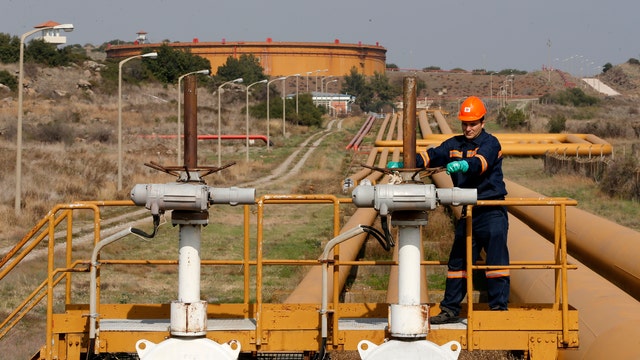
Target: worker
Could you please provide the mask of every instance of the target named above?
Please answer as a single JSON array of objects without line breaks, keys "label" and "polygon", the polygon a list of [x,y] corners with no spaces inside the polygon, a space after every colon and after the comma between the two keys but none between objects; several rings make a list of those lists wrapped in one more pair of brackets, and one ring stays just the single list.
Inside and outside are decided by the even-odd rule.
[{"label": "worker", "polygon": [[[507,193],[503,178],[501,146],[498,139],[484,130],[486,109],[481,99],[472,95],[461,104],[458,116],[464,134],[451,137],[438,146],[416,154],[416,167],[446,167],[446,171],[452,178],[454,186],[462,188],[476,188],[478,200],[503,200]],[[505,206],[478,206],[473,208],[472,224],[473,250],[472,259],[474,263],[478,260],[481,250],[485,251],[487,265],[497,266],[509,264],[509,254],[507,244],[508,220],[507,212]],[[467,291],[466,251],[466,212],[464,207],[461,220],[456,223],[453,245],[450,252],[444,298],[440,304],[440,313],[430,318],[430,324],[458,323],[461,303]],[[505,268],[492,268],[485,271],[489,304],[490,310],[507,310],[510,287],[509,269]]]}]

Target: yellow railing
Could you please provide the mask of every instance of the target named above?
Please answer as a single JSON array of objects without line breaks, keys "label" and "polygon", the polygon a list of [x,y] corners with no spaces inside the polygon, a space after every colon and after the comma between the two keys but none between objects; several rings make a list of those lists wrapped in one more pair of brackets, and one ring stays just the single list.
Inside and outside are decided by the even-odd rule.
[{"label": "yellow railing", "polygon": [[[92,201],[55,206],[0,262],[0,281],[21,261],[42,242],[47,238],[47,277],[0,325],[0,339],[46,296],[47,300],[46,308],[47,318],[46,348],[47,354],[51,353],[54,301],[53,288],[65,279],[65,305],[72,302],[71,290],[72,272],[89,272],[90,260],[74,260],[72,252],[73,246],[73,210],[93,210],[92,230],[95,244],[100,240],[101,222],[101,207],[112,206],[133,206],[131,201]],[[248,306],[250,302],[251,267],[255,267],[256,344],[260,345],[263,326],[260,321],[263,304],[263,267],[271,265],[321,265],[320,260],[264,259],[263,254],[264,222],[265,208],[267,204],[328,204],[333,206],[333,234],[335,238],[340,232],[340,205],[351,202],[351,198],[340,198],[330,195],[265,195],[257,199],[256,240],[255,258],[250,255],[251,239],[250,222],[252,206],[245,205],[243,210],[244,222],[244,246],[242,259],[220,260],[202,260],[202,266],[233,265],[243,265],[243,303]],[[576,268],[567,263],[566,236],[566,206],[576,206],[575,200],[560,198],[529,199],[518,198],[499,201],[478,201],[478,206],[500,205],[547,206],[554,206],[555,259],[544,262],[512,262],[507,268],[520,269],[556,269],[556,295],[554,305],[562,310],[563,337],[568,339],[568,301],[567,270]],[[373,261],[349,259],[340,259],[338,247],[334,252],[333,269],[334,273],[333,296],[329,306],[333,311],[337,311],[340,291],[338,277],[340,266],[354,266],[397,265],[397,261]],[[56,239],[55,228],[65,221],[65,267],[54,268],[54,255]],[[100,264],[147,265],[177,265],[177,260],[100,260]],[[471,277],[474,269],[491,269],[491,265],[471,264],[470,235],[467,246],[467,273],[470,277],[467,283],[469,295],[473,292],[473,282]],[[468,320],[467,337],[473,339],[473,301],[468,304]],[[333,312],[333,339],[338,339],[337,324],[341,314]],[[444,261],[421,261],[422,266],[445,265]],[[470,230],[473,205],[467,208],[467,225]]]}]

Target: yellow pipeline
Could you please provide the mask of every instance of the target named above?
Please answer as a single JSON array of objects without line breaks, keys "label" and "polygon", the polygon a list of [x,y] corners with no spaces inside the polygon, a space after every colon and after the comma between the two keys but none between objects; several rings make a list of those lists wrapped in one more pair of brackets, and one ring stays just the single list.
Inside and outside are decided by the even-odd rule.
[{"label": "yellow pipeline", "polygon": [[[612,154],[612,146],[607,142],[591,134],[492,134],[497,137],[502,146],[502,151],[504,155],[520,156],[538,156],[547,153],[557,153],[569,156],[579,155],[584,156],[595,156],[608,155]],[[433,146],[437,146],[453,135],[450,134],[432,134],[416,140],[416,145],[418,149],[422,149]],[[402,147],[402,140],[381,140],[375,142],[376,147],[389,148]]]}]

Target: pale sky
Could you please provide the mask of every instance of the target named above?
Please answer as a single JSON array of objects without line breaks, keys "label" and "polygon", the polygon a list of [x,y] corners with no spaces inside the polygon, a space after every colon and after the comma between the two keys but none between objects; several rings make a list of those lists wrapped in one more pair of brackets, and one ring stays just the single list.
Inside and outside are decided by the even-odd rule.
[{"label": "pale sky", "polygon": [[406,69],[420,69],[430,66],[437,66],[446,70],[455,68],[497,70],[508,69],[536,71],[546,64],[579,75],[591,75],[601,72],[599,67],[608,62],[615,65],[625,62],[630,58],[640,58],[640,43],[637,38],[640,4],[639,0],[541,0],[535,1],[513,0],[425,0],[419,1],[337,0],[312,1],[298,0],[128,0],[61,0],[53,1],[31,0],[3,0],[0,15],[0,32],[18,36],[48,20],[73,24],[76,30],[66,34],[69,44],[100,44],[115,39],[134,41],[138,31],[147,31],[150,42],[171,41],[191,41],[194,37],[202,41],[264,41],[268,38],[279,41],[329,42],[379,44],[387,49],[387,62]]}]

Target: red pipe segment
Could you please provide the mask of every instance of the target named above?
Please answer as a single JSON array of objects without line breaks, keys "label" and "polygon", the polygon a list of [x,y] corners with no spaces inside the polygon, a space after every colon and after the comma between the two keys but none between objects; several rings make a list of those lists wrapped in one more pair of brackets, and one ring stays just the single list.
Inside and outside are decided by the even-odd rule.
[{"label": "red pipe segment", "polygon": [[[142,137],[147,138],[173,139],[174,139],[178,136],[174,134],[162,134],[164,135],[156,134],[151,135],[142,135]],[[222,140],[245,140],[247,137],[247,135],[243,134],[241,135],[221,135],[220,138]],[[219,135],[198,135],[197,138],[199,140],[217,140]],[[248,135],[249,139],[254,140],[262,140],[266,144],[268,140],[265,135]]]},{"label": "red pipe segment", "polygon": [[363,124],[357,133],[346,147],[347,150],[352,148],[356,143],[363,133],[364,133],[367,126],[372,120],[374,118],[373,116],[369,116],[365,122]]}]

